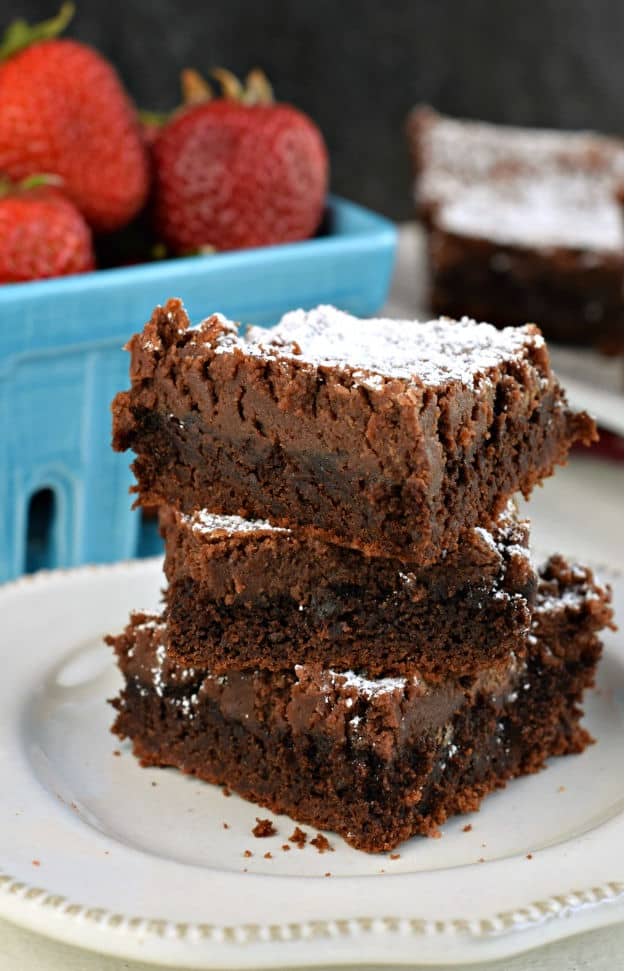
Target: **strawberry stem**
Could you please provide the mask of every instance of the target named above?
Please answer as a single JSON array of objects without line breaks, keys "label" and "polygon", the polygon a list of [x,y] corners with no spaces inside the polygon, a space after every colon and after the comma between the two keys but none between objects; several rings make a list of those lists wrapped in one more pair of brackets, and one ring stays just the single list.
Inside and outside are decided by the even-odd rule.
[{"label": "strawberry stem", "polygon": [[20,181],[17,185],[18,190],[22,191],[26,191],[43,186],[48,186],[61,187],[63,184],[63,180],[60,176],[50,173],[42,173],[40,174],[33,174],[26,177]]},{"label": "strawberry stem", "polygon": [[198,71],[192,68],[186,68],[181,73],[181,86],[183,101],[184,105],[190,105],[201,104],[212,100],[213,94],[211,87]]},{"label": "strawberry stem", "polygon": [[[237,102],[246,106],[263,105],[270,105],[274,103],[274,96],[272,87],[264,72],[258,68],[254,68],[248,74],[243,84],[231,71],[219,67],[211,70],[211,75],[219,84],[221,91],[221,95],[225,100]],[[210,85],[196,69],[186,68],[181,73],[181,86],[184,106],[201,104],[213,99],[214,95]]]},{"label": "strawberry stem", "polygon": [[17,19],[8,26],[0,44],[0,61],[5,60],[35,43],[39,41],[56,38],[64,31],[74,15],[75,9],[73,2],[64,2],[56,16],[40,23],[32,25],[22,19]]},{"label": "strawberry stem", "polygon": [[212,70],[211,74],[221,85],[223,97],[227,100],[236,101],[242,101],[244,92],[241,84],[237,77],[230,71],[224,68],[217,67]]},{"label": "strawberry stem", "polygon": [[141,122],[146,125],[163,126],[169,119],[171,115],[171,112],[161,112],[148,109],[138,109],[138,115]]},{"label": "strawberry stem", "polygon": [[43,186],[48,186],[59,187],[63,185],[63,179],[55,174],[41,173],[28,176],[17,182],[12,181],[8,176],[0,175],[0,198],[10,195],[25,193]]},{"label": "strawberry stem", "polygon": [[268,105],[274,103],[274,96],[272,87],[265,73],[260,68],[254,68],[247,74],[243,96],[243,101],[247,104],[251,105],[260,104]]}]

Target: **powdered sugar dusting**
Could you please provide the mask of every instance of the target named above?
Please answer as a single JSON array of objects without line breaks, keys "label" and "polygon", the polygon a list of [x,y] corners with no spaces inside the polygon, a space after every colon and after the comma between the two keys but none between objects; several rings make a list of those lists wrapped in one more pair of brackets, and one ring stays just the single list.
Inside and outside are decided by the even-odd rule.
[{"label": "powdered sugar dusting", "polygon": [[486,544],[492,551],[498,554],[499,552],[498,546],[492,533],[483,527],[475,527],[474,531]]},{"label": "powdered sugar dusting", "polygon": [[248,520],[237,516],[215,515],[205,509],[197,511],[191,515],[182,515],[181,518],[184,524],[189,527],[195,532],[206,534],[217,533],[247,533],[271,531],[285,533],[290,531],[284,528],[275,526],[264,520]]},{"label": "powdered sugar dusting", "polygon": [[135,630],[154,630],[164,628],[165,625],[160,617],[149,615],[148,611],[137,610],[133,611],[133,615],[141,614],[145,614],[147,618],[140,623],[135,625]]},{"label": "powdered sugar dusting", "polygon": [[378,387],[387,379],[400,379],[418,386],[439,386],[450,381],[457,381],[471,388],[480,383],[490,371],[505,362],[526,357],[529,348],[542,346],[544,340],[526,327],[508,327],[500,331],[491,325],[464,318],[457,322],[442,318],[425,322],[387,319],[359,319],[330,306],[320,306],[310,311],[296,310],[287,314],[271,329],[250,328],[245,337],[234,338],[231,331],[219,338],[216,353],[229,353],[236,347],[246,354],[266,359],[287,358],[314,367],[330,367],[349,370],[357,381],[371,387]]},{"label": "powdered sugar dusting", "polygon": [[[404,677],[390,677],[378,679],[369,679],[350,670],[343,672],[337,672],[328,668],[327,677],[334,688],[354,688],[359,696],[370,699],[380,695],[400,691],[404,691],[408,683],[408,679]],[[412,678],[412,683],[416,683],[416,678]]]},{"label": "powdered sugar dusting", "polygon": [[546,179],[516,186],[476,186],[464,190],[458,198],[442,206],[438,218],[439,226],[455,234],[484,238],[503,245],[554,247],[563,246],[574,248],[613,252],[618,250],[622,243],[621,213],[609,196],[596,198],[571,189],[571,181]]},{"label": "powdered sugar dusting", "polygon": [[165,645],[159,645],[155,652],[155,658],[156,664],[151,669],[155,693],[160,697],[162,697],[164,688],[163,675],[163,667],[166,657],[166,649]]},{"label": "powdered sugar dusting", "polygon": [[[370,679],[351,670],[338,672],[331,669],[327,669],[321,672],[323,690],[323,684],[327,685],[327,690],[333,690],[354,689],[359,697],[369,700],[384,694],[405,690],[408,684],[417,684],[419,680],[415,675],[409,679],[405,677],[388,677],[376,679]],[[306,678],[308,669],[306,665],[295,665],[295,674],[300,681]],[[353,703],[350,697],[346,701],[346,707],[351,708]]]},{"label": "powdered sugar dusting", "polygon": [[622,213],[616,199],[616,189],[622,177],[623,151],[619,141],[585,132],[574,133],[491,125],[483,123],[451,119],[427,113],[417,125],[418,153],[421,159],[421,170],[416,189],[417,203],[435,208],[435,221],[448,231],[487,239],[504,244],[534,247],[569,247],[594,251],[622,252]]},{"label": "powdered sugar dusting", "polygon": [[538,599],[534,608],[534,614],[540,614],[545,613],[549,614],[559,610],[572,609],[574,610],[579,608],[585,603],[601,600],[600,594],[591,586],[583,588],[576,588],[572,587],[561,591],[553,595],[541,594]]},{"label": "powdered sugar dusting", "polygon": [[191,721],[195,719],[195,709],[199,703],[199,698],[196,692],[191,694],[183,696],[174,696],[167,699],[168,704],[179,709],[184,717]]}]

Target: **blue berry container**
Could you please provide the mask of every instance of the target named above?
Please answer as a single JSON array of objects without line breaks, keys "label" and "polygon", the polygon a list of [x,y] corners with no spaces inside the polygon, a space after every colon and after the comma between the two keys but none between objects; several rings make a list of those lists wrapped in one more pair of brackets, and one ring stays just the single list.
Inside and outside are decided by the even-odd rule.
[{"label": "blue berry container", "polygon": [[0,287],[0,583],[41,567],[52,568],[130,558],[155,552],[159,543],[154,523],[131,510],[129,456],[112,453],[110,403],[116,392],[128,386],[128,356],[122,349],[131,334],[142,327],[156,305],[175,295],[182,298],[194,323],[216,310],[245,323],[270,326],[289,310],[328,302],[362,317],[377,313],[387,297],[396,249],[396,231],[393,224],[377,214],[335,196],[328,200],[328,233],[304,242],[99,271],[77,276]]}]

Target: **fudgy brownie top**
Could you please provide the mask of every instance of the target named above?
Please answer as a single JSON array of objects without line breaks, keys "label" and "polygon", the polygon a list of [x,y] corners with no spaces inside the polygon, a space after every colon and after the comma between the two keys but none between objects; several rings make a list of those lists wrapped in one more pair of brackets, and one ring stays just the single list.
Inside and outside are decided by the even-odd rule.
[{"label": "fudgy brownie top", "polygon": [[288,313],[272,329],[250,327],[244,336],[239,335],[237,325],[220,317],[221,330],[214,338],[214,352],[218,355],[239,351],[248,356],[270,360],[288,359],[315,368],[348,371],[357,383],[377,387],[395,378],[408,386],[439,388],[454,381],[471,388],[478,384],[489,371],[530,358],[545,344],[539,330],[531,325],[500,330],[491,325],[464,318],[456,322],[446,318],[423,322],[388,319],[359,319],[331,306],[320,306],[309,311],[298,310]]},{"label": "fudgy brownie top", "polygon": [[442,229],[455,234],[531,248],[563,248],[587,250],[604,254],[623,254],[622,216],[616,198],[623,167],[623,146],[619,140],[586,132],[575,133],[504,126],[446,118],[427,108],[417,108],[409,118],[408,131],[417,177],[415,191],[417,204],[425,217]]},{"label": "fudgy brownie top", "polygon": [[[123,677],[146,695],[154,693],[179,707],[182,715],[194,720],[200,702],[214,702],[226,718],[243,723],[249,732],[287,729],[295,733],[321,732],[340,739],[349,738],[352,745],[371,745],[382,758],[390,758],[397,745],[411,736],[442,731],[455,711],[481,693],[514,701],[514,692],[524,689],[525,656],[512,652],[505,661],[486,667],[473,678],[458,678],[432,684],[416,669],[400,677],[369,678],[366,672],[336,671],[305,663],[280,672],[238,671],[216,676],[210,670],[187,667],[171,660],[165,647],[166,631],[163,621],[154,614],[134,613],[126,630],[119,636],[106,638],[115,650]],[[590,570],[567,562],[560,557],[553,557],[543,569],[534,619],[533,647],[538,644],[547,665],[551,651],[568,656],[571,640],[577,640],[580,653],[588,646],[596,650],[595,633],[611,622],[610,593],[596,584]],[[539,646],[544,638],[547,646]]]}]

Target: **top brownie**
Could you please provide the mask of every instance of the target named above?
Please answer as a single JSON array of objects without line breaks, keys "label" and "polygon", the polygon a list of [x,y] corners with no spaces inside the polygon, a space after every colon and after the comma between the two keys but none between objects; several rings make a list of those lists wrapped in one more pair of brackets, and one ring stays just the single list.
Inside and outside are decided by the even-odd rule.
[{"label": "top brownie", "polygon": [[113,445],[116,450],[134,449],[140,503],[171,504],[188,513],[200,508],[302,529],[324,540],[360,549],[369,554],[404,557],[427,565],[455,546],[464,527],[490,524],[517,490],[527,493],[565,459],[574,441],[591,442],[596,434],[594,423],[585,413],[573,414],[553,373],[541,332],[533,325],[502,330],[466,319],[419,322],[357,319],[330,307],[291,312],[271,330],[252,328],[242,337],[234,324],[215,314],[193,329],[180,301],[170,300],[131,341],[131,388],[113,401]]}]

